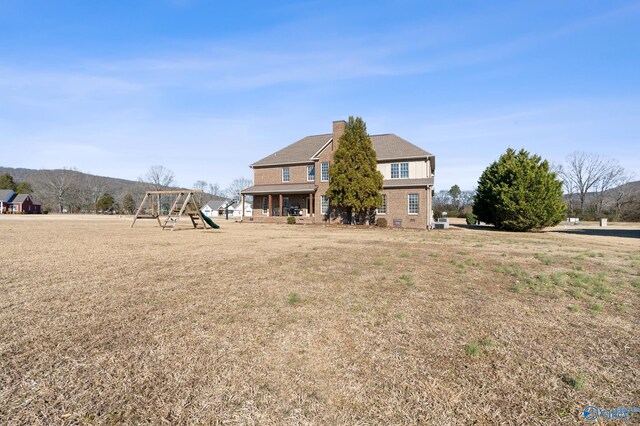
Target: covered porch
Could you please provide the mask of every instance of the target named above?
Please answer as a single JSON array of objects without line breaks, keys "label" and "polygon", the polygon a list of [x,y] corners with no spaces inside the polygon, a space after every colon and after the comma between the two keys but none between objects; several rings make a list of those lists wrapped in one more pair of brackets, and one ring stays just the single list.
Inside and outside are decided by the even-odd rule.
[{"label": "covered porch", "polygon": [[254,215],[246,217],[243,215],[243,221],[279,223],[287,221],[289,217],[294,217],[297,223],[313,223],[315,219],[314,204],[317,187],[312,183],[307,184],[287,184],[265,185],[255,185],[242,191],[242,211],[244,215],[245,203],[249,202],[246,196],[252,196],[251,203]]}]

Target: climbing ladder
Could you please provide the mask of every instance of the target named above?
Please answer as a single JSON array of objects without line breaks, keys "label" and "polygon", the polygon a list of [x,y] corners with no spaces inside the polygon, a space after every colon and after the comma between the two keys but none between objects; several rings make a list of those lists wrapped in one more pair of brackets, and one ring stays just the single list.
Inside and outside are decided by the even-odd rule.
[{"label": "climbing ladder", "polygon": [[[156,219],[163,230],[168,229],[175,230],[180,218],[185,215],[189,216],[192,224],[195,229],[206,229],[209,227],[203,218],[201,212],[194,194],[204,192],[199,190],[178,190],[174,191],[147,191],[137,211],[131,226],[132,229],[138,219]],[[175,195],[176,197],[169,212],[167,217],[163,220],[160,219],[161,205],[160,197],[163,195]],[[157,198],[157,209],[153,199]]]}]

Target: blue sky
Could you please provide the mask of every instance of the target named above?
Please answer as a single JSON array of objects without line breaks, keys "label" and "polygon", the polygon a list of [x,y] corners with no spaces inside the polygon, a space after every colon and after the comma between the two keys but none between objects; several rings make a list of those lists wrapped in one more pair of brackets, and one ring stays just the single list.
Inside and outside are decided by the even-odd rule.
[{"label": "blue sky", "polygon": [[74,167],[95,174],[137,179],[152,165],[160,164],[174,171],[179,185],[189,186],[199,179],[226,185],[235,177],[252,177],[249,164],[306,135],[331,132],[331,122],[354,114],[366,120],[370,134],[394,133],[437,155],[436,183],[438,191],[458,183],[464,190],[474,187],[482,170],[509,147],[526,149],[558,163],[575,149],[615,157],[630,171],[640,172],[640,1],[378,1],[236,2],[185,0],[116,2],[0,0],[0,166],[42,168]]}]

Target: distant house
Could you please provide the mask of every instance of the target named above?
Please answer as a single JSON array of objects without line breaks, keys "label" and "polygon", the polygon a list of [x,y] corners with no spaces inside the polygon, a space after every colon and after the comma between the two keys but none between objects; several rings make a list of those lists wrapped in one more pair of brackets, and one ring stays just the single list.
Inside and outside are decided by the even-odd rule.
[{"label": "distant house", "polygon": [[0,214],[2,214],[7,213],[8,209],[9,202],[15,195],[14,191],[10,190],[0,190]]},{"label": "distant house", "polygon": [[16,213],[33,214],[41,214],[41,204],[35,203],[31,195],[29,194],[17,194],[11,190],[0,190],[0,214],[12,214]]},{"label": "distant house", "polygon": [[[229,217],[238,218],[242,218],[242,209],[241,204],[233,200],[211,200],[201,209],[208,217],[226,217],[226,211],[228,210]],[[252,216],[252,210],[251,205],[245,204],[245,216]]]},{"label": "distant house", "polygon": [[219,215],[219,211],[220,207],[229,201],[225,200],[211,200],[201,208],[202,212],[204,212],[207,216],[212,217],[216,217]]}]

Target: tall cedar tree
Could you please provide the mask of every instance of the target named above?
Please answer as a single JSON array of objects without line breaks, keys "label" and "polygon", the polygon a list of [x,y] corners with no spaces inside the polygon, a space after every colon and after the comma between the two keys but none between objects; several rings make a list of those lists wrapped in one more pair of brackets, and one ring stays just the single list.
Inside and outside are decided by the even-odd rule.
[{"label": "tall cedar tree", "polygon": [[346,212],[348,221],[351,222],[352,215],[356,214],[360,219],[368,215],[383,202],[381,194],[383,180],[383,176],[377,169],[376,153],[366,129],[366,123],[359,117],[350,116],[344,133],[339,140],[339,145],[334,154],[333,161],[329,168],[330,184],[327,193],[331,205]]},{"label": "tall cedar tree", "polygon": [[4,173],[6,174],[0,175],[0,189],[7,189],[15,191],[17,188],[16,184],[12,175],[8,173]]},{"label": "tall cedar tree", "polygon": [[556,178],[556,173],[550,172],[548,162],[537,155],[532,156],[523,149],[516,153],[513,149],[509,148],[506,153],[501,156],[498,161],[491,164],[483,173],[478,182],[478,188],[474,200],[473,212],[480,221],[494,225],[500,229],[515,231],[524,231],[541,229],[545,227],[557,225],[563,219],[566,207],[562,199],[562,182]]}]

